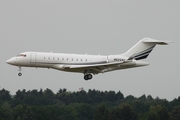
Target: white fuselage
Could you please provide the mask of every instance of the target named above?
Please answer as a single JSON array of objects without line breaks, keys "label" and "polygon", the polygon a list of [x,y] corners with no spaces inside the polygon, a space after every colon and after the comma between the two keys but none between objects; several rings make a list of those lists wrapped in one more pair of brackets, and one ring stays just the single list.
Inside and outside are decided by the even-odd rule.
[{"label": "white fuselage", "polygon": [[[123,56],[117,55],[111,55],[107,56],[99,55],[90,55],[84,54],[86,55],[78,54],[71,54],[55,53],[37,52],[24,52],[19,55],[12,58],[6,62],[12,65],[26,67],[34,67],[51,68],[60,70],[64,71],[75,72],[79,72],[84,73],[84,69],[75,69],[77,68],[71,69],[66,66],[74,66],[95,65],[103,64],[105,65],[109,63],[120,62],[122,62],[126,60],[127,58]],[[136,64],[138,63],[134,61],[130,61],[132,62],[122,64],[121,66],[119,65],[110,67],[110,65],[107,69],[103,69],[102,73],[103,72],[105,72],[120,69],[125,69],[124,65],[125,66],[128,68],[131,67],[137,67],[147,65],[149,64],[147,63]]]},{"label": "white fuselage", "polygon": [[170,42],[168,41],[161,41],[149,38],[144,38],[137,43],[125,53],[117,55],[110,55],[106,56],[100,55],[90,55],[84,54],[86,55],[78,54],[71,54],[57,53],[37,52],[26,52],[22,53],[17,56],[5,61],[9,64],[20,67],[19,68],[19,72],[20,71],[18,75],[20,76],[22,75],[21,71],[21,67],[33,67],[50,68],[59,70],[63,71],[84,73],[84,79],[87,80],[92,79],[92,74],[95,74],[107,72],[116,70],[123,69],[138,67],[149,65],[150,64],[142,60],[146,59],[153,49],[157,44],[162,45],[166,45]]}]

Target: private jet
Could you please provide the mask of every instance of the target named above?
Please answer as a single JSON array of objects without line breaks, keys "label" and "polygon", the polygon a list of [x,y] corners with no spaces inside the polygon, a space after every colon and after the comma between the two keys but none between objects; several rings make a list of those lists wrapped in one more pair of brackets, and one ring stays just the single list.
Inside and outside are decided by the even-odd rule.
[{"label": "private jet", "polygon": [[42,52],[24,52],[14,57],[13,57],[5,62],[11,65],[18,66],[19,70],[18,76],[22,76],[21,69],[23,67],[29,67],[54,69],[68,72],[72,72],[83,73],[85,78],[83,79],[88,80],[92,79],[93,75],[100,73],[110,72],[111,71],[125,69],[137,67],[140,67],[149,65],[149,63],[142,60],[146,59],[156,45],[168,45],[169,41],[162,41],[149,38],[146,38],[142,39],[126,52],[122,54],[112,55],[98,55],[78,54],[68,54],[62,53]]}]

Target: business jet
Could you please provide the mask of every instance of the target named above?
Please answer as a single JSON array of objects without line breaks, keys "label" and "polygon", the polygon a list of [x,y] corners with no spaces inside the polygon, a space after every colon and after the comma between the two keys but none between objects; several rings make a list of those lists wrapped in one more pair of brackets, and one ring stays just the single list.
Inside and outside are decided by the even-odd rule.
[{"label": "business jet", "polygon": [[13,57],[6,61],[6,63],[19,67],[19,71],[18,75],[20,76],[22,75],[21,71],[21,67],[28,67],[45,68],[49,68],[68,72],[72,72],[83,73],[84,75],[84,80],[89,80],[93,78],[92,74],[94,75],[100,73],[110,72],[111,71],[124,69],[137,67],[146,66],[150,64],[142,59],[146,59],[150,53],[157,44],[162,45],[168,45],[169,41],[162,41],[149,38],[145,38],[141,40],[126,52],[122,54],[114,55],[110,55],[106,56],[102,55],[98,55],[78,54],[70,54],[46,52],[24,52],[14,57]]}]

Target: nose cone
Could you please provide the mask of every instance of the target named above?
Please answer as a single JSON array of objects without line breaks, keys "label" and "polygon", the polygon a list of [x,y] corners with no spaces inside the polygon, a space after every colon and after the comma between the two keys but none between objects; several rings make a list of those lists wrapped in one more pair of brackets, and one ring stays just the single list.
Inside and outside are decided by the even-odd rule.
[{"label": "nose cone", "polygon": [[12,59],[7,60],[6,63],[12,65],[15,63],[14,59],[10,58]]}]

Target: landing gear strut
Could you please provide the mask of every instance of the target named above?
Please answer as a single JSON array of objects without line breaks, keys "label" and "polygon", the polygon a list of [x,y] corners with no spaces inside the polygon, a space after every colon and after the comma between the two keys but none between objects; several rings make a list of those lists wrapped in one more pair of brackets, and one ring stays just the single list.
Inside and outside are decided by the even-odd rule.
[{"label": "landing gear strut", "polygon": [[21,74],[22,69],[20,65],[18,71],[19,71],[18,76],[22,76],[22,72]]},{"label": "landing gear strut", "polygon": [[90,74],[85,74],[84,77],[85,80],[89,80],[92,79],[93,76]]}]

